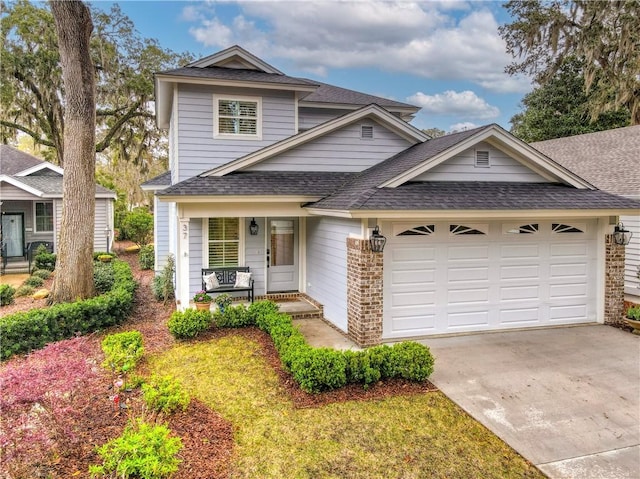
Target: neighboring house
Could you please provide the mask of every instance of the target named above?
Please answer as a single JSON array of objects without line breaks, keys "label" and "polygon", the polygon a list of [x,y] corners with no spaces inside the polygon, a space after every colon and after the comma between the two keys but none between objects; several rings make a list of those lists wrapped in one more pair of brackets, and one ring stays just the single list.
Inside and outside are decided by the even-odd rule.
[{"label": "neighboring house", "polygon": [[[8,270],[16,271],[26,269],[26,254],[29,244],[36,242],[45,242],[51,245],[51,249],[56,252],[62,211],[63,181],[63,170],[59,167],[7,145],[0,145],[0,210],[2,220],[0,234],[3,254],[6,253]],[[107,231],[112,239],[113,225],[113,206],[116,196],[113,192],[96,184],[96,204],[94,244],[94,251],[105,251],[108,242]]]},{"label": "neighboring house", "polygon": [[[614,194],[640,200],[640,125],[532,143],[534,147],[565,167],[573,171],[600,189]],[[630,244],[625,248],[626,259],[625,264],[625,292],[629,300],[640,303],[640,280],[637,276],[640,272],[640,215],[620,215],[620,220],[626,229],[633,233]]]},{"label": "neighboring house", "polygon": [[[156,112],[158,126],[169,130],[171,171],[143,185],[155,193],[157,270],[161,268],[169,253],[175,254],[177,303],[183,309],[201,286],[201,269],[233,265],[250,266],[255,281],[256,295],[289,292],[305,294],[323,305],[325,318],[363,346],[403,338],[440,334],[611,321],[619,319],[622,309],[622,285],[605,279],[620,249],[606,241],[619,215],[640,213],[640,202],[604,192],[494,124],[433,139],[409,124],[418,107],[305,79],[289,77],[236,45],[181,68],[156,74]],[[368,241],[376,225],[387,240],[383,253],[371,252]]]}]

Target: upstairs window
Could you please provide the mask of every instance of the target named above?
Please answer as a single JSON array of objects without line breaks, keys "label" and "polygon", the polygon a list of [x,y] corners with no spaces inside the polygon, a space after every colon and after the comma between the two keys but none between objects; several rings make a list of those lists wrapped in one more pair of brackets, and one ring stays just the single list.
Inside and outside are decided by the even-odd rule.
[{"label": "upstairs window", "polygon": [[53,232],[53,203],[49,202],[35,202],[35,232]]},{"label": "upstairs window", "polygon": [[214,97],[214,137],[219,138],[236,138],[261,139],[261,99],[257,97],[244,97],[240,98],[218,97]]}]

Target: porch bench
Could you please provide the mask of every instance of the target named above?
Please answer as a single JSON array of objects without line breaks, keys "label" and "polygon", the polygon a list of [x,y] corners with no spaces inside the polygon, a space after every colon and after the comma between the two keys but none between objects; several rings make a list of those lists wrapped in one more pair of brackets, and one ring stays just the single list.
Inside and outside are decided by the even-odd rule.
[{"label": "porch bench", "polygon": [[[250,279],[248,287],[235,287],[237,272],[250,272],[250,267],[246,266],[239,266],[236,267],[202,268],[201,272],[202,286],[202,290],[208,293],[220,293],[241,292],[246,291],[250,302],[254,302],[254,282],[253,278]],[[219,283],[219,287],[211,289],[208,289],[206,283],[205,278],[214,272]]]}]

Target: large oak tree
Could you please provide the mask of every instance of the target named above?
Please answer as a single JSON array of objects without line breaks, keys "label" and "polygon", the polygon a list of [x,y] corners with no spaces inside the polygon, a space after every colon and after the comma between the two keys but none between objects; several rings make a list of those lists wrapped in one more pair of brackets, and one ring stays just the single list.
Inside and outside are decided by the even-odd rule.
[{"label": "large oak tree", "polygon": [[539,85],[544,86],[557,74],[567,57],[574,57],[583,62],[583,79],[585,92],[589,95],[589,111],[592,120],[596,120],[601,113],[625,108],[630,112],[632,124],[640,124],[640,0],[553,0],[549,1],[529,0],[510,0],[505,5],[513,20],[499,29],[507,44],[507,51],[518,59],[507,68],[509,74],[523,73],[530,74]]},{"label": "large oak tree", "polygon": [[62,143],[64,150],[64,165],[62,215],[55,282],[51,297],[52,302],[65,302],[92,297],[94,292],[92,251],[95,209],[95,127],[96,120],[94,68],[90,53],[90,42],[93,25],[88,7],[79,0],[67,1],[51,1],[51,8],[55,21],[65,95],[63,116],[65,127]]}]

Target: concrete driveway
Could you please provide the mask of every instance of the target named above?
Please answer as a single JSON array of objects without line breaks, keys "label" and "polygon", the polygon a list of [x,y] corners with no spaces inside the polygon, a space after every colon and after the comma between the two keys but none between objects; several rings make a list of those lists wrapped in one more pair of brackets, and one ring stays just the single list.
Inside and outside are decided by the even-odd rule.
[{"label": "concrete driveway", "polygon": [[482,334],[423,340],[430,347],[436,359],[432,381],[450,398],[552,478],[599,479],[640,478],[640,337],[608,326],[591,325],[565,328]]}]

